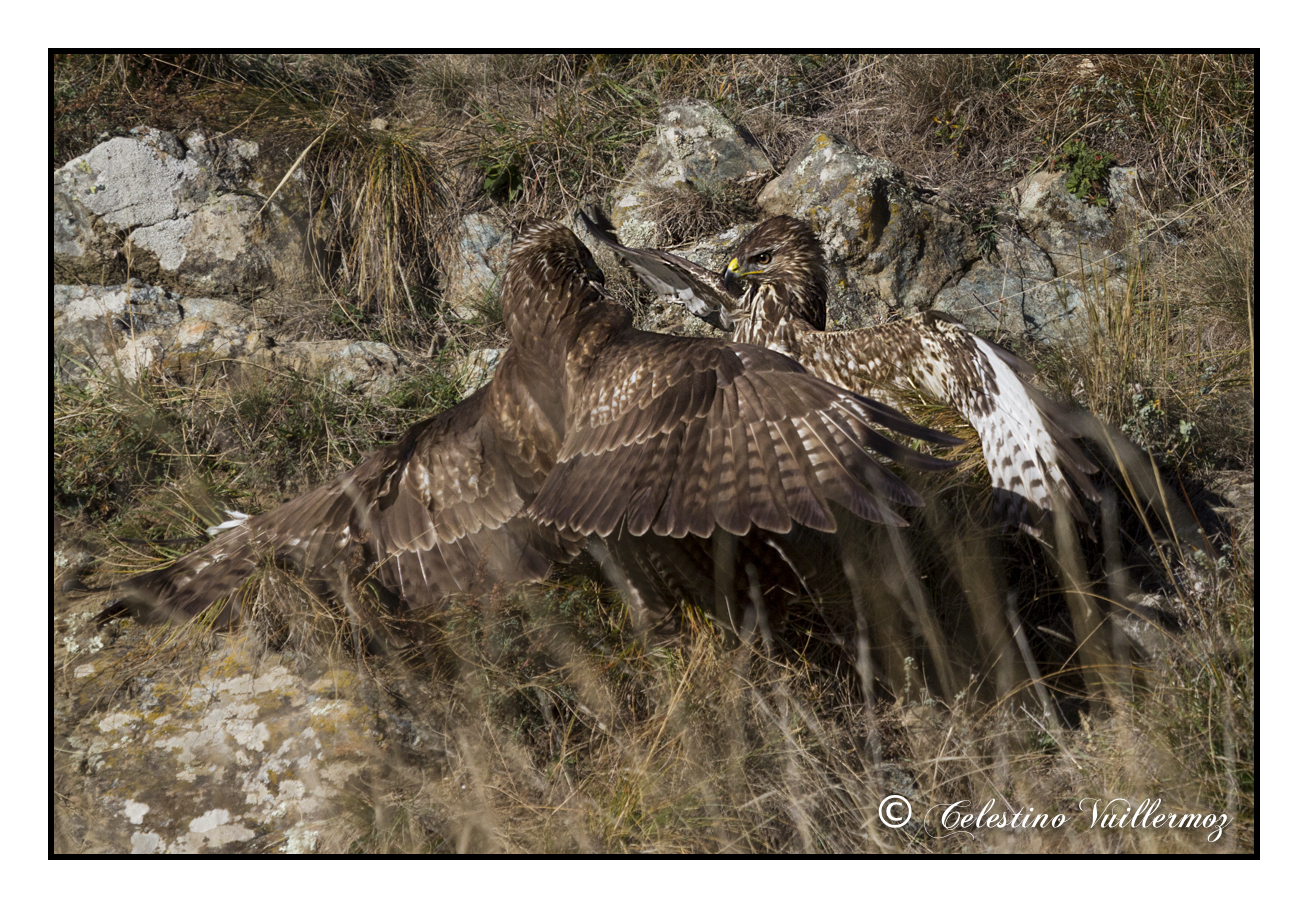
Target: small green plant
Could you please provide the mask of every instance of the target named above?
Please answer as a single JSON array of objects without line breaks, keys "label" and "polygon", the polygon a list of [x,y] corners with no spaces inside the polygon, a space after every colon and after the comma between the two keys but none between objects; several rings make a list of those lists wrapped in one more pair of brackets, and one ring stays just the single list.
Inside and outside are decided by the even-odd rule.
[{"label": "small green plant", "polygon": [[939,143],[944,146],[953,146],[955,156],[959,154],[960,141],[967,128],[967,124],[963,118],[949,115],[941,115],[931,119],[935,126],[934,134]]},{"label": "small green plant", "polygon": [[967,220],[973,231],[977,241],[978,250],[983,257],[988,257],[996,251],[998,244],[1000,223],[998,209],[996,205],[989,205],[983,210],[972,212]]},{"label": "small green plant", "polygon": [[1085,202],[1103,207],[1107,206],[1108,174],[1112,164],[1111,156],[1094,151],[1083,143],[1074,141],[1065,143],[1055,162],[1056,167],[1067,172],[1066,187],[1071,194]]},{"label": "small green plant", "polygon": [[416,415],[433,415],[453,406],[461,400],[461,383],[451,377],[443,367],[446,356],[444,352],[435,367],[415,372],[412,376],[396,384],[387,396],[388,405],[398,410]]},{"label": "small green plant", "polygon": [[484,173],[483,190],[492,199],[510,203],[516,201],[523,188],[521,167],[516,154],[505,159],[485,158],[478,160],[477,165]]},{"label": "small green plant", "polygon": [[1161,400],[1141,392],[1135,392],[1131,398],[1133,412],[1123,424],[1122,429],[1127,436],[1154,454],[1165,466],[1172,468],[1191,460],[1203,461],[1199,430],[1195,423],[1183,418],[1173,424],[1166,411]]}]

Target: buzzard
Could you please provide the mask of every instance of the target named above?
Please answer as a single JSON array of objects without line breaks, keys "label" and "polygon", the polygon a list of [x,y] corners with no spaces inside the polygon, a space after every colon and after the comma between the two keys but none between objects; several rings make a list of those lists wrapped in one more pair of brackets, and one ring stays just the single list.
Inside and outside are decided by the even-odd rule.
[{"label": "buzzard", "polygon": [[274,561],[327,586],[344,572],[367,571],[411,607],[434,604],[446,592],[543,577],[551,562],[571,560],[588,540],[628,540],[621,564],[637,563],[630,544],[650,535],[662,540],[660,559],[677,560],[678,546],[757,529],[780,535],[800,526],[829,533],[837,527],[832,504],[870,521],[903,526],[892,504],[920,505],[920,499],[872,454],[925,470],[951,465],[880,435],[875,426],[939,444],[957,444],[952,437],[918,426],[887,406],[816,379],[787,357],[763,348],[724,340],[669,337],[635,330],[625,309],[606,298],[601,272],[581,240],[558,222],[536,221],[525,227],[508,260],[501,301],[511,343],[489,383],[459,405],[411,427],[396,443],[375,452],[319,488],[238,526],[168,567],[137,576],[126,583],[125,603],[173,618],[193,617],[223,599],[215,624],[225,626],[238,616],[234,594],[261,562]]},{"label": "buzzard", "polygon": [[1070,483],[1089,501],[1100,500],[1086,476],[1098,472],[1073,440],[1079,436],[1064,410],[1029,384],[1033,369],[1016,355],[973,334],[941,313],[927,311],[884,325],[853,330],[825,332],[827,285],[821,245],[810,226],[786,215],[766,220],[740,241],[728,266],[720,275],[668,252],[622,246],[605,215],[594,209],[578,213],[591,235],[618,255],[656,293],[681,300],[692,313],[732,333],[734,342],[760,345],[795,358],[812,374],[863,395],[886,399],[885,389],[920,390],[953,406],[978,432],[994,490],[996,512],[1010,523],[1038,536],[1057,503],[1083,524],[1088,518]]}]

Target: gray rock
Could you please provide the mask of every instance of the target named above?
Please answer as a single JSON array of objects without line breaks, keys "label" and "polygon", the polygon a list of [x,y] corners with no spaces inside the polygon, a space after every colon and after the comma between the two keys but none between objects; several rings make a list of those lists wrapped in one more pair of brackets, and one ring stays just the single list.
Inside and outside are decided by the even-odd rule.
[{"label": "gray rock", "polygon": [[462,381],[462,396],[464,400],[489,381],[493,375],[494,370],[507,348],[482,348],[471,351],[457,369],[456,374]]},{"label": "gray rock", "polygon": [[1158,220],[1149,212],[1147,182],[1136,171],[1116,167],[1110,174],[1109,208],[1083,203],[1067,191],[1063,174],[1037,173],[1015,186],[1009,203],[995,212],[994,249],[983,257],[977,231],[911,190],[892,163],[862,154],[839,139],[820,133],[759,196],[759,204],[768,215],[789,214],[815,224],[826,251],[831,281],[830,327],[850,328],[876,322],[892,310],[937,308],[952,314],[975,331],[1020,333],[1045,341],[1080,337],[1086,328],[1085,286],[1121,291],[1125,275],[1146,253],[1147,239],[1158,231]]},{"label": "gray rock", "polygon": [[1014,187],[1009,203],[997,212],[1000,225],[994,254],[984,261],[978,261],[956,284],[939,292],[934,305],[960,319],[973,330],[1019,332],[1043,341],[1072,340],[1083,337],[1088,326],[1087,287],[1092,296],[1100,292],[1123,294],[1129,273],[1147,256],[1151,236],[1165,242],[1169,239],[1149,207],[1147,182],[1135,168],[1113,168],[1109,175],[1109,206],[1103,207],[1081,201],[1068,192],[1064,174],[1041,172],[1027,177]]},{"label": "gray rock", "polygon": [[98,286],[55,286],[53,296],[53,332],[58,372],[62,380],[79,384],[119,375],[133,382],[151,369],[170,371],[179,378],[192,379],[216,361],[243,357],[267,345],[265,322],[237,304],[206,298],[185,298],[158,287],[133,280],[130,285]]},{"label": "gray rock", "polygon": [[68,282],[106,283],[106,278],[124,279],[129,273],[181,293],[252,293],[268,291],[277,277],[302,272],[303,244],[301,225],[286,206],[295,194],[286,192],[264,210],[265,198],[258,194],[263,182],[255,174],[258,146],[238,140],[191,133],[184,144],[170,133],[142,126],[129,137],[112,138],[53,172],[55,270]]},{"label": "gray rock", "polygon": [[768,216],[789,215],[811,222],[818,227],[820,238],[832,261],[855,262],[865,259],[876,246],[891,217],[886,187],[888,183],[902,184],[902,174],[892,162],[864,154],[838,137],[820,133],[812,138],[806,148],[795,155],[780,176],[768,184],[758,196],[758,204]]},{"label": "gray rock", "polygon": [[331,341],[299,341],[254,351],[248,358],[255,364],[307,374],[321,374],[330,385],[340,391],[353,391],[371,395],[385,394],[391,390],[402,373],[402,363],[397,353],[384,343],[368,341],[335,340]]},{"label": "gray rock", "polygon": [[483,214],[470,214],[463,219],[462,228],[456,242],[456,251],[449,264],[444,295],[454,315],[461,320],[472,320],[480,314],[486,301],[498,295],[500,277],[504,271],[512,239],[508,229],[492,218]]},{"label": "gray rock", "polygon": [[365,684],[348,668],[305,670],[288,657],[269,656],[261,647],[244,647],[239,640],[226,643],[199,665],[182,671],[147,669],[129,680],[134,696],[87,710],[84,701],[110,702],[115,668],[102,651],[111,628],[96,629],[87,612],[68,616],[55,655],[65,661],[65,679],[54,711],[58,739],[56,772],[67,810],[61,823],[62,850],[121,854],[267,852],[311,852],[323,847],[324,830],[350,835],[349,794],[381,759],[377,714]]},{"label": "gray rock", "polygon": [[273,345],[267,322],[241,305],[208,297],[187,297],[135,280],[109,287],[70,287],[56,284],[54,295],[54,329],[56,372],[62,381],[83,385],[121,377],[134,381],[146,374],[168,374],[179,381],[193,381],[213,368],[239,368],[247,362],[304,374],[319,374],[339,390],[386,395],[404,369],[393,348],[371,340],[295,340]]},{"label": "gray rock", "polygon": [[1012,334],[1025,334],[1046,339],[1062,336],[1081,305],[1080,291],[1058,277],[1048,254],[1030,239],[1012,230],[998,241],[995,253],[990,259],[977,261],[956,285],[940,290],[933,303],[934,308],[947,312],[975,331],[991,334],[997,331]]},{"label": "gray rock", "polygon": [[657,245],[662,232],[651,216],[651,203],[660,191],[681,189],[710,194],[721,191],[731,184],[745,184],[764,178],[772,169],[764,151],[711,105],[704,101],[686,100],[663,104],[654,138],[643,146],[624,181],[624,191],[614,204],[611,217],[623,242],[635,246]]},{"label": "gray rock", "polygon": [[899,169],[890,161],[866,155],[838,137],[820,132],[759,195],[758,203],[767,215],[791,215],[814,225],[826,252],[831,282],[830,327],[856,328],[882,320],[889,311],[903,306],[912,309],[927,308],[941,289],[958,278],[979,255],[964,226],[955,218],[915,199]]},{"label": "gray rock", "polygon": [[76,287],[57,284],[53,296],[53,337],[56,356],[56,369],[62,380],[82,385],[93,378],[120,375],[132,382],[162,358],[165,350],[172,346],[177,325],[185,318],[180,298],[160,288],[134,281],[129,285]]},{"label": "gray rock", "polygon": [[267,322],[243,307],[221,299],[182,296],[135,280],[129,285],[101,286],[55,286],[53,297],[53,328],[57,375],[64,381],[79,384],[124,378],[132,382],[147,374],[168,374],[180,381],[193,381],[214,367],[239,369],[246,362],[307,374],[319,374],[337,389],[371,394],[387,394],[404,369],[397,353],[387,345],[366,340],[292,341],[273,344]]}]

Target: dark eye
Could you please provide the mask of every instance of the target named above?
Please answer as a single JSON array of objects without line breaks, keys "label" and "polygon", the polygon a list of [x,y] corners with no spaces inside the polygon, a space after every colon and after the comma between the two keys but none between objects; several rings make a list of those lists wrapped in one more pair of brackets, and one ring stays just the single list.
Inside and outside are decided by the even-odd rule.
[{"label": "dark eye", "polygon": [[772,254],[769,252],[765,252],[759,254],[756,258],[757,263],[761,265],[766,265],[770,263],[772,259]]}]

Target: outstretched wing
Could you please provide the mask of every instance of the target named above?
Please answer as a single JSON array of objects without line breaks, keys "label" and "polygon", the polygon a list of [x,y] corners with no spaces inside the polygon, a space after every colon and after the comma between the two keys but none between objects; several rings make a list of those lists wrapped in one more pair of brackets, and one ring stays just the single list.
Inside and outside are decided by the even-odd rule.
[{"label": "outstretched wing", "polygon": [[578,211],[578,217],[593,238],[611,250],[659,297],[682,303],[690,312],[719,329],[731,331],[733,315],[742,288],[732,285],[726,278],[682,257],[654,249],[627,247],[618,241],[614,228],[605,214],[594,205]]},{"label": "outstretched wing", "polygon": [[[544,478],[545,470],[512,455],[520,446],[505,438],[505,428],[488,406],[501,388],[494,382],[463,403],[477,401],[480,412],[475,420],[446,418],[451,410],[411,430],[412,440],[401,440],[398,461],[389,476],[379,470],[373,506],[356,514],[355,523],[370,544],[370,558],[382,583],[413,605],[429,605],[446,593],[473,588],[482,583],[515,582],[545,577],[551,561],[569,561],[581,549],[582,538],[538,525],[522,513]],[[500,363],[511,368],[511,360]]]},{"label": "outstretched wing", "polygon": [[1007,521],[1035,535],[1058,505],[1083,524],[1088,520],[1071,484],[1090,502],[1100,498],[1086,476],[1098,472],[1073,439],[1080,437],[1063,409],[1027,383],[1033,369],[1016,355],[988,342],[938,313],[928,312],[885,325],[840,332],[808,332],[801,336],[798,357],[816,376],[867,395],[879,388],[916,389],[952,405],[977,431],[994,488],[996,511]]},{"label": "outstretched wing", "polygon": [[312,580],[332,584],[344,571],[367,570],[411,606],[428,606],[442,595],[486,582],[511,582],[544,577],[551,560],[569,560],[581,549],[580,537],[533,523],[522,515],[526,500],[543,479],[528,465],[514,462],[497,433],[497,424],[486,408],[490,385],[455,407],[410,428],[397,443],[377,451],[326,484],[263,515],[256,516],[170,566],[132,578],[123,586],[126,601],[155,615],[182,618],[195,616],[226,597],[215,622],[218,627],[232,623],[239,613],[234,595],[260,565],[275,564],[304,574]]},{"label": "outstretched wing", "polygon": [[570,531],[608,536],[622,527],[633,536],[710,536],[715,526],[740,536],[754,527],[785,534],[796,524],[829,532],[837,527],[829,505],[835,503],[865,519],[903,526],[890,503],[920,505],[918,497],[865,448],[906,465],[929,469],[953,465],[894,443],[872,427],[879,424],[911,436],[943,444],[957,444],[954,438],[918,426],[891,409],[813,378],[788,358],[760,348],[705,339],[677,338],[631,330],[601,350],[569,407],[567,434],[556,465],[528,512],[543,523]]}]

